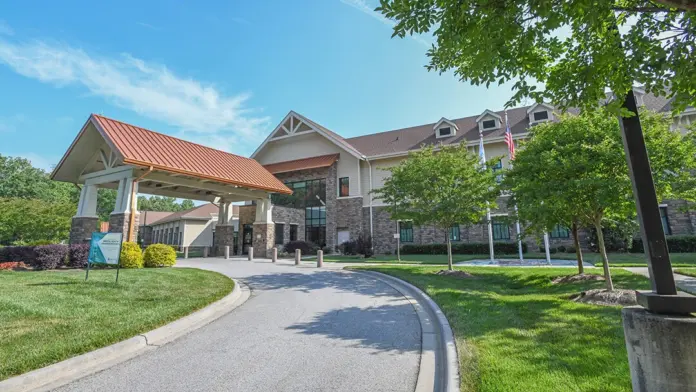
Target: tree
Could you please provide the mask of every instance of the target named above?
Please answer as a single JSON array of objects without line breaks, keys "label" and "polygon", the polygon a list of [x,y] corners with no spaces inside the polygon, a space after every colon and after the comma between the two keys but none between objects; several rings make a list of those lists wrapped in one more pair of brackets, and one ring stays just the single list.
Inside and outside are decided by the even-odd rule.
[{"label": "tree", "polygon": [[179,203],[176,198],[172,197],[153,196],[147,197],[143,196],[139,196],[138,201],[138,209],[142,211],[167,211],[176,212],[186,210],[194,207],[193,201],[186,199]]},{"label": "tree", "polygon": [[76,211],[76,204],[71,202],[58,202],[35,199],[13,198],[0,198],[0,245],[19,245],[39,241],[61,242],[68,239],[72,217]]},{"label": "tree", "polygon": [[[387,169],[392,175],[386,179],[383,187],[374,191],[375,195],[383,200],[392,220],[412,220],[414,225],[432,224],[446,230],[456,225],[467,226],[482,222],[486,215],[487,207],[495,208],[495,200],[499,193],[494,174],[479,162],[479,158],[467,150],[466,146],[462,145],[457,147],[443,147],[438,152],[431,146],[410,154],[408,159],[404,160],[398,165]],[[452,269],[451,237],[447,236],[448,266]]]},{"label": "tree", "polygon": [[12,198],[37,199],[54,202],[77,202],[79,195],[77,188],[70,184],[57,182],[50,180],[48,173],[41,169],[33,167],[29,160],[19,157],[13,157],[0,155],[0,198]]},{"label": "tree", "polygon": [[[616,102],[614,108],[620,107],[623,98],[637,82],[649,92],[675,98],[675,110],[695,104],[696,75],[696,3],[692,0],[613,0],[607,1],[577,0],[556,2],[546,1],[513,0],[504,2],[484,2],[473,0],[382,0],[377,10],[396,22],[393,35],[401,37],[410,34],[432,33],[436,41],[426,55],[430,56],[429,70],[444,72],[452,70],[462,80],[477,85],[514,81],[514,94],[507,105],[512,106],[529,96],[538,102],[549,101],[564,107],[592,108],[604,98],[606,87],[622,98]],[[542,90],[535,85],[536,81],[546,85]]]},{"label": "tree", "polygon": [[[613,290],[602,229],[609,220],[619,221],[635,215],[635,208],[632,196],[632,190],[618,123],[606,109],[583,112],[579,115],[562,115],[559,122],[541,124],[532,128],[530,138],[517,154],[513,168],[506,173],[503,186],[513,193],[522,220],[530,222],[532,227],[544,229],[556,223],[575,223],[594,227],[597,232],[599,250],[602,258],[607,289]],[[696,167],[696,145],[690,139],[670,130],[671,121],[662,115],[643,111],[641,117],[659,199],[689,196],[678,192],[689,183],[693,184],[691,173]]]}]

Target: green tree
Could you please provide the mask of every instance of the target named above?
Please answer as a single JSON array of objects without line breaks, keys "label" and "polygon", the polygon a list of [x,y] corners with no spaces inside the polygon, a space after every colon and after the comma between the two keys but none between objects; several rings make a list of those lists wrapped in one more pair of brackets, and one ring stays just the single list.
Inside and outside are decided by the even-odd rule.
[{"label": "green tree", "polygon": [[[386,179],[383,187],[374,191],[375,196],[382,199],[393,220],[412,220],[415,225],[433,224],[446,230],[456,225],[469,226],[480,222],[485,218],[487,207],[495,208],[495,198],[499,193],[494,173],[479,163],[479,158],[467,150],[466,146],[444,147],[436,152],[432,146],[413,153],[398,165],[387,169],[392,175]],[[452,270],[451,240],[447,235],[448,265]]]},{"label": "green tree", "polygon": [[[676,98],[674,108],[679,109],[696,104],[696,77],[696,52],[693,44],[696,40],[696,3],[692,0],[621,0],[599,1],[590,0],[548,1],[513,0],[504,2],[468,0],[382,0],[377,10],[396,22],[393,35],[401,37],[411,34],[433,33],[435,41],[428,53],[430,60],[427,69],[440,72],[452,71],[462,80],[476,85],[513,82],[514,94],[507,105],[512,106],[527,97],[540,101],[549,101],[565,107],[592,108],[604,97],[606,87],[622,98],[632,89],[634,83],[639,83],[649,92]],[[544,84],[546,88],[538,89],[536,82]],[[621,105],[622,99],[615,103],[616,109]]]},{"label": "green tree", "polygon": [[57,182],[50,180],[48,173],[41,169],[33,167],[29,160],[19,157],[4,156],[0,154],[0,198],[9,198],[39,199],[54,202],[77,202],[79,195],[77,188],[70,184]]},{"label": "green tree", "polygon": [[0,244],[5,245],[19,244],[19,245],[36,241],[45,241],[60,242],[68,239],[72,216],[76,214],[76,204],[71,202],[52,202],[36,199],[12,198],[0,198]]},{"label": "green tree", "polygon": [[[608,111],[601,109],[574,115],[562,115],[559,122],[541,124],[532,128],[530,137],[517,154],[514,165],[505,175],[503,186],[513,194],[518,207],[520,218],[537,230],[543,230],[557,223],[576,223],[596,228],[599,250],[602,258],[607,288],[613,290],[602,229],[608,221],[620,221],[635,215],[631,184],[621,138],[619,125]],[[685,183],[694,183],[690,172],[696,168],[696,146],[690,139],[670,130],[670,120],[659,114],[644,112],[640,115],[644,126],[645,139],[651,162],[658,198],[689,197],[678,192]]]}]

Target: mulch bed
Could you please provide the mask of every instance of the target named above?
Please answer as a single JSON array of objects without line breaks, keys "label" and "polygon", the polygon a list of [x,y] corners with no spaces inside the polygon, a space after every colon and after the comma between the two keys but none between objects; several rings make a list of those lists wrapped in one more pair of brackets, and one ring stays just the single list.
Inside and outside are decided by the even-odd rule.
[{"label": "mulch bed", "polygon": [[608,291],[605,289],[595,289],[591,290],[585,291],[571,297],[572,301],[607,306],[629,306],[637,304],[635,290],[615,289],[612,291]]},{"label": "mulch bed", "polygon": [[452,270],[441,270],[436,273],[436,275],[446,276],[450,276],[462,279],[471,278],[475,278],[475,276],[469,273],[464,271]]},{"label": "mulch bed", "polygon": [[592,281],[604,281],[605,279],[602,275],[586,274],[576,274],[574,275],[570,275],[560,276],[552,280],[552,284],[559,284],[579,282]]}]

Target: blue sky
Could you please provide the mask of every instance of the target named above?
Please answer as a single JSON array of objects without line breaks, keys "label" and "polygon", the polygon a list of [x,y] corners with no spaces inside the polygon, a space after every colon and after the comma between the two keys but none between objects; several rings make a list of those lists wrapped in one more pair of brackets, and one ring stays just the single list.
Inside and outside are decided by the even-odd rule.
[{"label": "blue sky", "polygon": [[391,39],[390,21],[371,11],[378,3],[374,0],[232,1],[130,1],[106,2],[63,0],[58,7],[56,1],[0,2],[0,154],[27,156],[38,166],[48,168],[58,161],[92,111],[130,123],[242,155],[248,156],[290,110],[299,112],[346,137],[435,122],[442,117],[452,118],[481,113],[485,109],[500,109],[510,96],[509,87],[475,87],[459,82],[451,75],[439,75],[425,70],[428,37]]}]

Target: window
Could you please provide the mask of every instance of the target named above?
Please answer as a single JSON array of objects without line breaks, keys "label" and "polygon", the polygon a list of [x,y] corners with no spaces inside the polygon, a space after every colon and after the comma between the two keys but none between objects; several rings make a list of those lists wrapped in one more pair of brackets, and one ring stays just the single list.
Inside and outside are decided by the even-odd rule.
[{"label": "window", "polygon": [[665,235],[672,235],[667,211],[667,207],[659,207],[660,215],[662,223],[663,228]]},{"label": "window", "polygon": [[549,116],[548,111],[541,111],[533,113],[533,116],[534,122],[544,121],[549,119]]},{"label": "window", "polygon": [[292,195],[276,194],[272,194],[271,199],[273,205],[277,205],[298,208],[302,208],[314,206],[321,206],[326,200],[326,184],[325,179],[319,179],[313,180],[286,183],[285,185],[294,191]]},{"label": "window", "polygon": [[284,224],[280,224],[276,223],[275,226],[275,244],[278,245],[282,245],[284,242]]},{"label": "window", "polygon": [[569,238],[570,236],[570,232],[569,228],[559,224],[556,224],[553,228],[549,234],[551,239],[552,238]]},{"label": "window", "polygon": [[492,119],[493,120],[486,120],[482,122],[482,125],[483,129],[489,129],[496,128],[496,120]]},{"label": "window", "polygon": [[339,179],[339,197],[345,197],[349,196],[349,177],[343,177]]},{"label": "window", "polygon": [[322,206],[320,207],[307,207],[305,210],[305,240],[322,247],[326,245],[326,208]]},{"label": "window", "polygon": [[442,127],[444,128],[440,128],[439,131],[440,136],[447,136],[451,135],[451,128],[449,127]]},{"label": "window", "polygon": [[413,242],[413,226],[412,221],[400,221],[399,223],[399,227],[400,241],[403,242]]},{"label": "window", "polygon": [[461,240],[460,233],[460,229],[459,225],[455,225],[448,230],[449,234],[449,237],[450,241],[459,241]]},{"label": "window", "polygon": [[179,241],[178,243],[179,237],[179,229],[177,226],[174,231],[174,245],[179,245]]},{"label": "window", "polygon": [[493,238],[495,240],[510,240],[510,232],[508,224],[504,222],[498,221],[494,219],[492,220]]},{"label": "window", "polygon": [[290,227],[289,240],[292,241],[296,241],[297,239],[298,225],[292,225],[291,223]]}]

